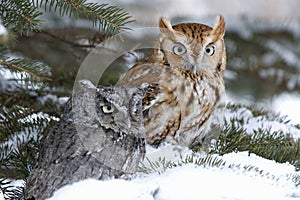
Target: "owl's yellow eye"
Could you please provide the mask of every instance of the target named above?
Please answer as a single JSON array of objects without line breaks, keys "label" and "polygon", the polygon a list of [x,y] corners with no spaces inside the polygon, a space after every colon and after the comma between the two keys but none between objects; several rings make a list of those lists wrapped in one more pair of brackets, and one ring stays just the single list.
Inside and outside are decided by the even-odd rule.
[{"label": "owl's yellow eye", "polygon": [[205,49],[206,54],[208,54],[210,56],[214,55],[215,51],[215,46],[211,45],[208,45]]},{"label": "owl's yellow eye", "polygon": [[186,49],[184,45],[179,43],[178,43],[174,45],[173,48],[173,53],[176,55],[184,55],[182,54],[186,53]]},{"label": "owl's yellow eye", "polygon": [[102,111],[106,114],[113,113],[115,109],[113,105],[105,105],[101,107]]}]

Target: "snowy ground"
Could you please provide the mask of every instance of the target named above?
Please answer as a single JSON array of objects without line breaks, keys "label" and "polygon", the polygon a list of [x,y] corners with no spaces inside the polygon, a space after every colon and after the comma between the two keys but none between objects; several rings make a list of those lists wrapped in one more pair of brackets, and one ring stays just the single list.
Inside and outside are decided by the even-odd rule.
[{"label": "snowy ground", "polygon": [[[287,164],[281,164],[268,160],[264,159],[253,154],[249,155],[248,152],[232,153],[222,156],[224,157],[216,156],[226,162],[222,167],[203,166],[199,166],[195,164],[187,164],[167,170],[161,174],[154,172],[150,174],[138,176],[129,181],[123,180],[116,180],[100,181],[89,179],[62,188],[55,193],[51,200],[64,200],[68,199],[77,200],[88,199],[92,200],[101,199],[144,200],[156,200],[209,199],[238,199],[242,200],[251,199],[271,199],[275,200],[284,199],[300,199],[300,186],[296,186],[295,176],[300,173],[295,171],[294,166]],[[298,178],[298,185],[300,180]]]}]

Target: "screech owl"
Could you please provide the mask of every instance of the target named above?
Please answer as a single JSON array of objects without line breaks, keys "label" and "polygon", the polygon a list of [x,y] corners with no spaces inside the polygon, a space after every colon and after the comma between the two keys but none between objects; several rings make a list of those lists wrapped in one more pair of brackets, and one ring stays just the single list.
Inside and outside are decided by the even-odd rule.
[{"label": "screech owl", "polygon": [[43,200],[53,195],[53,192],[63,186],[80,180],[89,178],[100,179],[125,177],[134,172],[145,153],[145,132],[143,127],[142,106],[142,101],[145,89],[141,88],[118,86],[102,86],[96,87],[90,82],[86,80],[82,80],[71,99],[67,102],[63,116],[60,120],[42,139],[39,155],[38,163],[32,171],[27,181],[25,191],[25,199]]},{"label": "screech owl", "polygon": [[223,74],[226,67],[226,53],[224,41],[225,29],[225,22],[223,16],[218,16],[213,28],[203,24],[193,23],[183,23],[172,26],[170,22],[165,18],[161,18],[159,21],[160,34],[149,56],[146,57],[130,68],[120,80],[118,84],[122,85],[137,86],[143,83],[148,83],[153,86],[152,90],[148,91],[143,101],[143,112],[145,120],[146,138],[148,143],[156,145],[164,141],[190,147],[203,141],[210,125],[210,118],[214,110],[217,106],[225,90],[223,78]]}]

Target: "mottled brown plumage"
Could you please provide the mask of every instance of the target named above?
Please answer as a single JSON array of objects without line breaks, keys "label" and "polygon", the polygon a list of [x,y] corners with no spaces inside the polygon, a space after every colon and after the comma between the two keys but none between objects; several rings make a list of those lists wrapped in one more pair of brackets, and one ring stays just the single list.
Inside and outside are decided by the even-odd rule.
[{"label": "mottled brown plumage", "polygon": [[195,23],[184,23],[171,26],[170,22],[165,18],[161,18],[159,22],[160,34],[158,39],[151,53],[131,68],[128,71],[121,79],[119,83],[123,85],[138,86],[145,82],[151,84],[153,88],[149,91],[144,99],[144,113],[147,142],[151,144],[159,144],[164,141],[170,142],[184,146],[191,146],[202,141],[206,134],[210,124],[210,118],[220,99],[224,91],[224,87],[223,74],[226,67],[226,54],[224,42],[225,26],[224,18],[219,15],[213,28],[206,25]]}]

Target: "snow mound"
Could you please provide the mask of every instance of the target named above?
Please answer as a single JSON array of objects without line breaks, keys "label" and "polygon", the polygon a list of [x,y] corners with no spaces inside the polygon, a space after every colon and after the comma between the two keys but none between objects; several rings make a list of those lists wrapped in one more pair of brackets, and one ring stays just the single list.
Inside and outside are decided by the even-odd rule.
[{"label": "snow mound", "polygon": [[[258,108],[249,106],[242,105],[231,103],[233,102],[228,102],[227,106],[223,108],[218,108],[219,115],[213,118],[213,123],[218,124],[222,127],[224,127],[224,124],[229,124],[234,123],[235,127],[239,127],[245,129],[246,133],[250,135],[254,133],[260,129],[269,130],[270,133],[275,132],[282,132],[286,134],[290,134],[295,139],[300,138],[300,129],[297,125],[296,120],[290,120],[289,116],[280,116],[280,114],[275,113],[271,111],[267,111],[262,108]],[[277,111],[280,110],[280,111],[285,110],[286,112],[291,111],[291,107],[288,107],[287,104],[291,104],[291,102],[287,102],[284,108],[282,107],[278,108]],[[295,100],[293,105],[297,105]],[[280,112],[284,115],[286,113]]]},{"label": "snow mound", "polygon": [[239,153],[232,153],[222,156],[215,156],[225,161],[225,164],[220,166],[200,165],[190,163],[169,169],[160,174],[156,172],[140,175],[130,180],[120,180],[114,179],[105,181],[101,181],[89,179],[78,182],[71,185],[65,186],[58,190],[50,200],[85,199],[87,198],[91,200],[101,199],[144,200],[152,200],[159,199],[163,200],[202,199],[238,199],[242,200],[263,199],[281,200],[294,199],[300,199],[300,187],[299,172],[295,172],[295,168],[291,165],[286,163],[281,164],[274,161],[268,160],[247,152],[241,152]]}]

